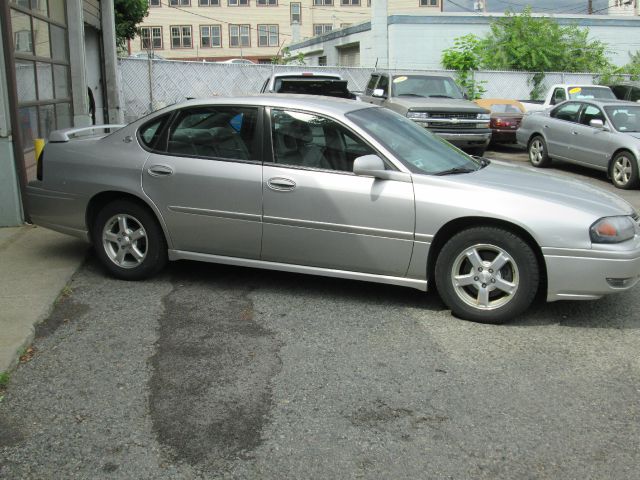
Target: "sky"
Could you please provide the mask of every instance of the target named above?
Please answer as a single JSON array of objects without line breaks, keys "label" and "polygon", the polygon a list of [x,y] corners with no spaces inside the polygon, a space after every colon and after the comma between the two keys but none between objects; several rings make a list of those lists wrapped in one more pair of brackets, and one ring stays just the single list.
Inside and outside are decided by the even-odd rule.
[{"label": "sky", "polygon": [[[588,0],[483,0],[486,4],[488,12],[502,12],[508,9],[518,12],[522,10],[526,5],[532,5],[532,12],[541,13],[556,13],[587,14]],[[444,11],[451,12],[466,12],[473,11],[474,0],[443,0]],[[592,0],[594,13],[597,14],[607,14],[608,0]]]}]

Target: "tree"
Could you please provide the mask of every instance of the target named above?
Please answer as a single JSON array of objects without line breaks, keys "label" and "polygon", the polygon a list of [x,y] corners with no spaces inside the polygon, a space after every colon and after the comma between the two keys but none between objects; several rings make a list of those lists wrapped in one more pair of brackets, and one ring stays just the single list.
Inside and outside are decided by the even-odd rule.
[{"label": "tree", "polygon": [[294,55],[291,54],[289,47],[284,47],[281,52],[281,54],[276,54],[271,60],[271,64],[287,65],[285,64],[294,65],[305,65],[305,58],[304,53],[300,52],[298,54]]},{"label": "tree", "polygon": [[503,17],[494,21],[491,25],[491,32],[481,41],[482,63],[483,68],[499,70],[521,70],[535,72],[532,78],[533,89],[531,94],[534,99],[540,95],[545,72],[555,71],[572,72],[598,72],[612,68],[607,58],[607,44],[596,40],[589,40],[589,31],[575,25],[561,26],[554,19],[547,17],[532,17],[530,8],[526,8],[522,14],[517,14],[507,11]]},{"label": "tree", "polygon": [[481,84],[486,83],[475,81],[473,72],[479,69],[482,62],[482,47],[480,39],[473,34],[469,34],[464,36],[454,39],[454,46],[443,51],[441,62],[445,69],[455,70],[458,82],[471,99],[481,98],[486,91]]},{"label": "tree", "polygon": [[134,38],[138,33],[138,26],[148,14],[149,5],[147,0],[114,0],[116,38],[116,44],[118,48],[123,48],[125,44],[126,40]]}]

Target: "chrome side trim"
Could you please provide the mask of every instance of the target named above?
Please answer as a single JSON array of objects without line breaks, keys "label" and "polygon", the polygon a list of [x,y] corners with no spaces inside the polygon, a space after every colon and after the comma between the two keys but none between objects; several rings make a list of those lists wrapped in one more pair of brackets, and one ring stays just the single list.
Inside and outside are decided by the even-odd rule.
[{"label": "chrome side trim", "polygon": [[206,216],[210,216],[229,219],[259,222],[261,221],[261,215],[257,214],[249,214],[245,213],[214,210],[196,208],[176,206],[169,206],[168,209],[173,212],[197,215]]},{"label": "chrome side trim", "polygon": [[413,240],[414,236],[413,232],[407,232],[374,228],[340,224],[329,223],[269,216],[263,216],[264,223],[314,229],[372,236],[405,240]]},{"label": "chrome side trim", "polygon": [[426,234],[420,234],[416,233],[415,236],[415,241],[417,242],[421,242],[430,243],[433,241],[434,235]]},{"label": "chrome side trim", "polygon": [[629,250],[597,250],[575,249],[555,248],[543,247],[542,252],[545,258],[553,258],[557,257],[562,258],[591,259],[619,261],[640,259],[640,248]]},{"label": "chrome side trim", "polygon": [[356,280],[410,287],[423,291],[427,291],[427,284],[426,280],[380,275],[357,272],[306,266],[241,258],[221,256],[176,250],[168,250],[169,260],[191,260],[247,267],[282,271],[293,273],[309,274],[328,277]]}]

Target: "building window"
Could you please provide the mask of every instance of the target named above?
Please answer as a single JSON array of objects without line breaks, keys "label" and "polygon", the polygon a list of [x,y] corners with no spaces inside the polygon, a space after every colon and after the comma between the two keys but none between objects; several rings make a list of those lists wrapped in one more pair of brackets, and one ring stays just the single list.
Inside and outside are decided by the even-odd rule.
[{"label": "building window", "polygon": [[141,50],[161,49],[163,48],[162,41],[162,27],[141,27]]},{"label": "building window", "polygon": [[341,5],[344,6],[360,6],[361,4],[360,0],[341,0]]},{"label": "building window", "polygon": [[278,5],[278,1],[276,0],[256,0],[256,5],[259,6],[276,6]]},{"label": "building window", "polygon": [[161,0],[149,0],[149,6],[152,7],[160,7],[161,5]]},{"label": "building window", "polygon": [[171,26],[171,48],[177,49],[182,48],[192,48],[192,26]]},{"label": "building window", "polygon": [[318,57],[318,66],[327,66],[327,57],[325,56],[322,56]]},{"label": "building window", "polygon": [[190,6],[191,4],[191,0],[170,0],[169,5],[172,6]]},{"label": "building window", "polygon": [[291,23],[296,22],[301,23],[301,3],[299,2],[292,2],[290,5],[290,19]]},{"label": "building window", "polygon": [[314,36],[318,36],[332,31],[333,27],[332,24],[314,24],[313,27]]},{"label": "building window", "polygon": [[250,46],[250,25],[239,25],[229,24],[229,47],[245,47]]},{"label": "building window", "polygon": [[228,0],[228,6],[249,6],[249,0]]},{"label": "building window", "polygon": [[200,26],[201,47],[204,48],[221,47],[221,29],[220,25],[208,25],[206,26]]},{"label": "building window", "polygon": [[420,6],[423,7],[437,7],[439,2],[439,0],[420,0]]},{"label": "building window", "polygon": [[278,25],[258,25],[258,46],[278,46],[279,44]]},{"label": "building window", "polygon": [[334,5],[333,0],[313,0],[314,7],[315,6],[319,6]]},{"label": "building window", "polygon": [[199,0],[199,6],[220,6],[220,0]]}]

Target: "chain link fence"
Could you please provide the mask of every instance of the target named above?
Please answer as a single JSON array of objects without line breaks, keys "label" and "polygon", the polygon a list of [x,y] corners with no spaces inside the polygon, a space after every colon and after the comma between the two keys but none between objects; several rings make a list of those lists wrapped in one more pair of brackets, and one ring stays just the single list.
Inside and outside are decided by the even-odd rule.
[{"label": "chain link fence", "polygon": [[[124,113],[125,121],[130,122],[164,106],[183,101],[188,98],[203,98],[215,96],[231,96],[250,95],[259,93],[264,83],[274,72],[297,71],[333,72],[339,74],[348,81],[348,86],[351,91],[358,92],[364,91],[370,75],[375,69],[359,67],[332,67],[244,64],[231,64],[121,58],[119,62],[119,67],[121,90],[121,102]],[[484,98],[499,98],[528,99],[533,87],[531,83],[532,74],[528,72],[500,71],[479,71],[474,73],[474,79],[481,82],[486,91]],[[598,77],[592,74],[572,73],[546,73],[543,83],[543,92],[553,84],[560,83],[593,84]],[[454,76],[455,72],[443,70],[421,70],[425,73],[448,74]],[[408,70],[391,70],[392,73],[402,73]]]}]

